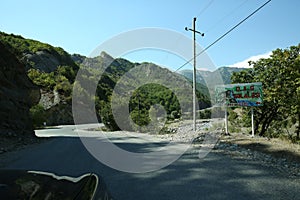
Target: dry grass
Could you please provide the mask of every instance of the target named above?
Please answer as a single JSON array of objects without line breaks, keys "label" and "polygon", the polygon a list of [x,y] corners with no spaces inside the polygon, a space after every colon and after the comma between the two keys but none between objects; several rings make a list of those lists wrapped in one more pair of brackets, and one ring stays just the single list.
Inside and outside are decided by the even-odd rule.
[{"label": "dry grass", "polygon": [[272,155],[273,156],[278,158],[282,158],[295,162],[300,163],[300,145],[298,144],[294,144],[289,141],[280,139],[278,138],[272,138],[270,139],[262,137],[256,137],[252,138],[250,135],[235,133],[230,136],[225,136],[221,139],[226,142],[237,144],[241,147],[252,150],[261,152]]}]

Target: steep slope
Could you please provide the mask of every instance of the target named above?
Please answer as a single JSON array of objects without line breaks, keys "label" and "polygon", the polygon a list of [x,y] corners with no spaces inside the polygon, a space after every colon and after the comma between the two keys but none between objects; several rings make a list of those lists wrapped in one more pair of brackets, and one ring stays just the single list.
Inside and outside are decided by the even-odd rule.
[{"label": "steep slope", "polygon": [[33,134],[33,127],[30,115],[29,110],[34,104],[38,103],[40,96],[39,90],[29,79],[26,74],[25,67],[7,47],[7,45],[5,45],[0,41],[0,97],[0,135],[6,135],[10,136],[12,135]]},{"label": "steep slope", "polygon": [[41,105],[45,111],[38,115],[41,115],[45,117],[33,116],[35,118],[43,118],[44,120],[34,120],[37,124],[34,126],[41,126],[44,121],[49,125],[66,124],[73,124],[71,108],[71,96],[72,84],[75,78],[76,72],[80,67],[74,62],[69,54],[61,48],[51,46],[51,45],[34,40],[26,39],[21,36],[0,32],[0,40],[8,50],[12,52],[16,59],[19,59],[21,63],[25,66],[24,73],[32,80],[34,84],[38,86],[40,90],[41,96],[39,103],[33,110],[37,110]]}]

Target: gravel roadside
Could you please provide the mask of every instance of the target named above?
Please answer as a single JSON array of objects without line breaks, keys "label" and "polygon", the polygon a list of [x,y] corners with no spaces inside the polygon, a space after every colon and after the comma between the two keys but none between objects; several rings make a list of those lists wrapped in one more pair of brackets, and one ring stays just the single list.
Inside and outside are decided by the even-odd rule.
[{"label": "gravel roadside", "polygon": [[214,149],[221,151],[225,154],[237,159],[243,159],[259,161],[262,165],[271,166],[275,168],[280,172],[285,174],[291,177],[300,177],[300,145],[295,144],[291,144],[290,142],[277,139],[269,139],[261,137],[255,137],[253,138],[248,135],[240,134],[236,133],[231,136],[222,136],[219,142]]},{"label": "gravel roadside", "polygon": [[172,141],[193,141],[193,145],[197,150],[201,149],[207,141],[207,136],[214,136],[217,138],[210,141],[214,142],[211,147],[213,152],[218,152],[235,159],[244,159],[258,162],[266,166],[271,166],[278,170],[281,173],[290,177],[300,177],[300,145],[296,144],[276,138],[268,138],[256,136],[252,138],[251,135],[238,133],[233,133],[229,135],[222,135],[222,129],[213,129],[211,122],[204,121],[197,124],[197,133],[192,132],[191,124],[187,124],[181,127],[182,130],[169,134],[158,135],[158,137]]}]

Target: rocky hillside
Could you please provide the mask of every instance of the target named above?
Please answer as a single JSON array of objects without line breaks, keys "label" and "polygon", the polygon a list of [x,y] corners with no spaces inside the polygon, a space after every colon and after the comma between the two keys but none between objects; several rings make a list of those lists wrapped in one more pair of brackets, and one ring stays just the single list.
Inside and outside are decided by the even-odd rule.
[{"label": "rocky hillside", "polygon": [[16,55],[7,48],[7,45],[4,45],[0,40],[0,83],[0,134],[3,135],[12,136],[28,134],[33,134],[33,127],[31,118],[29,114],[29,109],[35,104],[39,102],[40,96],[39,90],[26,75],[25,66],[17,59]]},{"label": "rocky hillside", "polygon": [[48,44],[44,43],[34,40],[23,38],[22,36],[11,34],[7,34],[3,32],[0,32],[0,39],[4,44],[8,44],[7,48],[10,48],[10,51],[14,53],[26,66],[26,70],[33,68],[47,73],[55,71],[59,66],[69,66],[73,68],[79,68],[72,59],[70,55],[60,47],[54,47]]},{"label": "rocky hillside", "polygon": [[[172,72],[166,68],[162,68],[152,63],[133,63],[125,59],[120,58],[114,59],[103,51],[98,57],[82,59],[82,56],[77,55],[73,55],[73,59],[80,64],[85,74],[82,78],[83,83],[79,83],[80,86],[94,84],[93,80],[99,78],[99,72],[101,72],[101,77],[99,81],[96,94],[97,96],[95,104],[96,104],[96,109],[103,123],[111,130],[119,130],[120,127],[117,126],[112,115],[111,104],[111,96],[116,85],[122,77],[123,82],[120,84],[128,89],[123,90],[127,93],[132,90],[137,89],[132,94],[129,104],[131,117],[135,123],[140,123],[140,125],[145,126],[149,123],[149,111],[151,105],[158,104],[162,105],[166,110],[169,119],[180,118],[180,107],[172,91],[157,84],[145,84],[149,82],[149,76],[153,77],[156,80],[172,80],[173,85],[178,85],[178,91],[183,86],[179,84],[185,83],[188,84],[184,77]],[[199,92],[197,92],[200,108],[205,108],[210,106],[210,103],[207,97]],[[124,98],[120,97],[119,106],[123,108],[129,102],[124,102]],[[82,98],[87,99],[90,95],[81,89]],[[192,96],[185,91],[177,92],[181,94],[187,99],[187,96]],[[127,122],[128,118],[124,118],[123,122]],[[79,106],[85,104],[79,102]],[[86,119],[82,119],[84,123]],[[104,67],[108,67],[105,70]]]},{"label": "rocky hillside", "polygon": [[[72,95],[75,78],[80,66],[85,71],[81,79],[84,82],[78,82],[78,86],[83,99],[89,98],[94,100],[98,118],[103,120],[108,124],[112,124],[111,118],[105,119],[110,116],[111,111],[108,105],[111,97],[112,92],[116,84],[125,73],[134,68],[141,69],[147,65],[147,74],[156,74],[159,76],[166,75],[165,80],[169,80],[170,77],[174,77],[174,82],[183,82],[183,77],[166,69],[163,69],[158,66],[151,63],[133,63],[127,60],[120,58],[115,59],[103,51],[98,57],[90,58],[77,54],[71,55],[61,48],[52,46],[38,41],[24,38],[21,36],[0,32],[0,39],[6,52],[12,52],[12,57],[20,63],[23,67],[22,73],[32,81],[38,89],[40,94],[35,101],[36,105],[29,104],[31,114],[35,126],[40,127],[45,121],[47,125],[70,124],[74,123],[72,111]],[[145,117],[149,119],[149,109],[152,104],[162,104],[167,110],[168,118],[176,118],[180,117],[178,102],[177,103],[171,91],[156,85],[149,85],[145,87],[151,91],[151,93],[144,92],[145,100],[138,105],[145,115],[141,116],[139,109],[136,103],[140,97],[133,96],[131,100],[131,113],[137,118]],[[203,108],[207,107],[211,104],[202,91],[197,93],[199,101],[199,107]],[[86,93],[85,85],[88,85],[95,80],[98,81],[96,95]],[[145,71],[138,71],[141,76],[141,84],[145,76]],[[135,85],[135,80],[129,80],[127,84]],[[101,77],[98,75],[102,69]]]},{"label": "rocky hillside", "polygon": [[[75,75],[79,67],[72,59],[70,55],[61,48],[52,46],[48,44],[33,40],[24,38],[21,36],[0,32],[0,41],[2,42],[5,49],[13,53],[14,57],[20,61],[24,66],[24,75],[28,75],[29,79],[39,88],[41,95],[37,105],[33,107],[33,120],[36,126],[41,126],[44,120],[48,125],[67,124],[73,124],[71,108],[71,91],[72,81],[74,81]],[[44,111],[37,112],[39,107],[42,107]]]}]

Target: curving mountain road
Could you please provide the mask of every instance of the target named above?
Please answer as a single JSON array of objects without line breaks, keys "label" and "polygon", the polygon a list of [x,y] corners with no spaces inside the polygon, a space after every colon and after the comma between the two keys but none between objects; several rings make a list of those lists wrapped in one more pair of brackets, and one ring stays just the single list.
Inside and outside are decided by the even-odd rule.
[{"label": "curving mountain road", "polygon": [[[0,155],[0,167],[3,169],[14,169],[37,170],[56,173],[58,175],[79,176],[87,172],[93,172],[103,177],[108,187],[112,194],[116,199],[129,200],[136,199],[151,200],[155,199],[162,200],[179,200],[186,199],[190,200],[209,199],[235,199],[239,200],[246,199],[300,199],[300,182],[299,178],[290,178],[270,167],[265,166],[258,162],[240,159],[234,159],[219,152],[214,150],[208,154],[208,156],[200,160],[194,147],[190,149],[176,161],[170,165],[160,170],[152,172],[136,174],[117,171],[101,163],[90,154],[83,145],[80,139],[74,131],[75,126],[61,126],[55,129],[37,131],[36,135],[43,136],[53,137],[42,143],[29,146],[25,149]],[[134,152],[138,152],[147,149],[155,148],[165,143],[156,138],[145,141],[118,132],[109,134],[110,139],[120,147]],[[91,133],[86,136],[93,138],[95,133]]]}]

